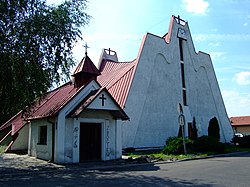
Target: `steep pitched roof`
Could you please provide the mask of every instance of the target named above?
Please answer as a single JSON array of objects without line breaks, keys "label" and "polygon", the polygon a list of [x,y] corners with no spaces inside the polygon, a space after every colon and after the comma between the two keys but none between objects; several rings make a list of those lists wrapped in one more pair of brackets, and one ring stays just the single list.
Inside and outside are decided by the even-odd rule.
[{"label": "steep pitched roof", "polygon": [[81,61],[76,68],[73,75],[80,73],[88,73],[96,75],[100,75],[100,72],[99,71],[89,57],[86,55]]},{"label": "steep pitched roof", "polygon": [[120,106],[121,108],[125,108],[125,104],[129,91],[130,87],[132,83],[138,61],[139,60],[134,60],[130,62],[119,62],[109,61],[103,60],[101,65],[102,69],[101,75],[97,77],[97,81],[103,86],[101,87],[106,87],[109,92],[117,102]]},{"label": "steep pitched roof", "polygon": [[250,116],[240,116],[236,117],[231,117],[230,119],[232,126],[236,126],[249,125],[250,127]]}]

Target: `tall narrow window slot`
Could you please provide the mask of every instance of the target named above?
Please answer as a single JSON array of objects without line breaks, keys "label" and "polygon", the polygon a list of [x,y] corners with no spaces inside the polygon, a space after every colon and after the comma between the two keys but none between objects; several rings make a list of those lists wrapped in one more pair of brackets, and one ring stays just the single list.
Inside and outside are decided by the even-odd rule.
[{"label": "tall narrow window slot", "polygon": [[179,39],[179,46],[180,56],[180,60],[183,61],[183,40],[181,39]]},{"label": "tall narrow window slot", "polygon": [[180,61],[180,68],[181,76],[182,88],[183,104],[185,107],[187,104],[186,88],[185,79],[185,68],[184,64],[183,49],[183,40],[179,38],[179,45]]}]

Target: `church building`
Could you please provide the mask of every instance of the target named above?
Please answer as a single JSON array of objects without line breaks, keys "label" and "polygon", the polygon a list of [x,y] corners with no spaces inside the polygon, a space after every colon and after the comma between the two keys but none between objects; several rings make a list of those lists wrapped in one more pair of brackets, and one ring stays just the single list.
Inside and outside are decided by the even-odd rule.
[{"label": "church building", "polygon": [[121,158],[122,149],[130,148],[139,149],[163,147],[168,137],[178,136],[180,129],[178,118],[180,114],[180,109],[185,118],[184,125],[184,136],[191,136],[195,125],[199,136],[208,135],[208,127],[210,120],[216,118],[220,126],[220,142],[230,142],[233,136],[233,132],[226,111],[211,60],[210,55],[202,52],[196,53],[189,28],[187,22],[172,15],[168,31],[163,37],[148,33],[144,36],[136,59],[128,62],[119,62],[117,53],[110,49],[104,49],[101,54],[97,69],[86,52],[84,57],[77,67],[73,75],[73,80],[50,92],[42,99],[37,102],[27,117],[21,111],[0,127],[0,133],[5,131],[5,136],[0,136],[0,143],[4,142],[9,136],[13,137],[8,146],[9,150],[24,148],[28,149],[28,154],[35,157],[60,163],[74,163],[91,160],[109,160]]}]

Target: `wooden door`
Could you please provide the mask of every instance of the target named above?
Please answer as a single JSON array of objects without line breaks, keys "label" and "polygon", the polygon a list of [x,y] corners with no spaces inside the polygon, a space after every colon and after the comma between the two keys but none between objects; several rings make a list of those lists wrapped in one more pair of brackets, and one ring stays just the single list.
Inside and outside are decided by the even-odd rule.
[{"label": "wooden door", "polygon": [[81,161],[96,160],[101,160],[101,124],[95,123],[81,123],[80,128],[80,163]]}]

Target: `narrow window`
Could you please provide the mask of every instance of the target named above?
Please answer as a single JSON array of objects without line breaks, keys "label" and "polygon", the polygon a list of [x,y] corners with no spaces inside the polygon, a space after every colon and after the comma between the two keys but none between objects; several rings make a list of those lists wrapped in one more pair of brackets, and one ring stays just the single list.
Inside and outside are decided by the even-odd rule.
[{"label": "narrow window", "polygon": [[187,90],[183,89],[183,105],[186,106],[187,106],[187,100],[186,95],[186,91]]},{"label": "narrow window", "polygon": [[185,63],[181,62],[181,72],[182,84],[182,88],[186,88],[185,83],[185,77],[184,74],[185,76],[184,69],[184,64]]},{"label": "narrow window", "polygon": [[39,139],[38,144],[43,145],[47,145],[47,126],[40,126],[39,129],[39,138],[38,136]]},{"label": "narrow window", "polygon": [[179,39],[179,46],[180,56],[180,60],[183,61],[184,60],[183,57],[183,46],[182,41],[183,40]]}]

